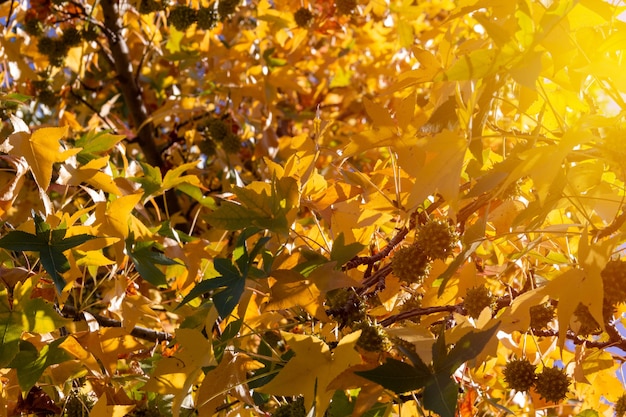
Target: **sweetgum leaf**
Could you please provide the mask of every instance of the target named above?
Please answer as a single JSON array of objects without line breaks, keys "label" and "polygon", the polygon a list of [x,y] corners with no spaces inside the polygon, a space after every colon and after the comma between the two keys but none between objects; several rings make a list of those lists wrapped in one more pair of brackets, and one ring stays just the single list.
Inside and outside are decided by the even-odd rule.
[{"label": "sweetgum leaf", "polygon": [[407,363],[392,358],[388,358],[385,363],[371,370],[365,371],[357,371],[356,374],[381,385],[385,388],[389,389],[398,394],[413,391],[425,387],[432,376],[427,369],[419,369]]}]

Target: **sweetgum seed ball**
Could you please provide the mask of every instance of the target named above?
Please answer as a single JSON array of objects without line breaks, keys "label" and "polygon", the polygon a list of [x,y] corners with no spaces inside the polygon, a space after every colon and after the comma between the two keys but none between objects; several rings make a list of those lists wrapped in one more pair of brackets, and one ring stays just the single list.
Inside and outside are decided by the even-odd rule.
[{"label": "sweetgum seed ball", "polygon": [[68,49],[75,46],[79,45],[82,41],[83,37],[80,31],[73,27],[71,27],[64,30],[61,40]]},{"label": "sweetgum seed ball", "polygon": [[218,4],[217,10],[219,15],[221,19],[224,19],[235,12],[240,0],[220,0]]},{"label": "sweetgum seed ball", "polygon": [[581,303],[580,302],[574,312],[577,320],[580,324],[580,326],[578,330],[578,334],[584,336],[594,333],[600,330],[600,326],[589,311],[588,307]]},{"label": "sweetgum seed ball", "polygon": [[175,27],[179,31],[185,30],[197,21],[197,11],[188,6],[183,5],[179,5],[170,10],[168,22]]},{"label": "sweetgum seed ball", "polygon": [[139,13],[144,15],[147,14],[158,11],[162,9],[162,5],[160,2],[153,0],[141,0],[139,7]]},{"label": "sweetgum seed ball", "polygon": [[364,350],[372,352],[383,352],[387,351],[391,348],[391,344],[382,326],[378,324],[371,324],[367,322],[361,322],[353,325],[353,330],[361,330],[361,334],[357,342],[357,346]]},{"label": "sweetgum seed ball", "polygon": [[223,120],[214,118],[216,119],[210,119],[207,123],[206,127],[206,131],[210,137],[212,139],[217,142],[222,142],[228,136],[229,132],[229,128]]},{"label": "sweetgum seed ball", "polygon": [[209,139],[206,139],[199,142],[198,145],[199,148],[202,153],[208,156],[214,156],[216,153],[216,144],[213,140]]},{"label": "sweetgum seed ball", "polygon": [[353,12],[356,8],[357,4],[357,0],[336,0],[336,7],[338,11],[342,14],[348,15],[353,13]]},{"label": "sweetgum seed ball", "polygon": [[509,388],[518,391],[527,392],[535,383],[536,378],[535,369],[535,365],[532,365],[527,359],[521,359],[508,362],[503,372],[507,384]]},{"label": "sweetgum seed ball", "polygon": [[568,388],[570,383],[570,379],[563,370],[553,367],[551,368],[545,368],[537,377],[535,384],[535,389],[538,394],[547,401],[557,403],[564,400],[568,392]]},{"label": "sweetgum seed ball", "polygon": [[626,414],[626,394],[622,394],[617,401],[614,406],[615,416],[618,417],[624,417]]},{"label": "sweetgum seed ball", "polygon": [[296,400],[286,404],[281,405],[272,415],[275,417],[305,417],[307,413],[304,404],[304,398],[299,396]]},{"label": "sweetgum seed ball", "polygon": [[340,288],[327,293],[325,303],[329,313],[338,321],[343,325],[352,325],[353,323],[362,321],[366,319],[366,306],[363,304],[354,291],[344,288]]},{"label": "sweetgum seed ball", "polygon": [[466,290],[466,295],[464,301],[464,307],[468,314],[473,318],[478,318],[481,312],[493,302],[493,298],[488,288],[483,285]]},{"label": "sweetgum seed ball", "polygon": [[431,259],[445,259],[451,254],[458,241],[459,237],[454,227],[444,220],[431,220],[418,228],[415,243],[424,249],[424,253]]},{"label": "sweetgum seed ball", "polygon": [[611,260],[606,264],[605,268],[601,271],[601,275],[603,282],[605,302],[612,304],[622,303],[626,302],[626,261],[618,260]]},{"label": "sweetgum seed ball", "polygon": [[298,26],[304,28],[309,27],[314,17],[313,13],[309,10],[307,8],[301,7],[294,14],[294,20]]},{"label": "sweetgum seed ball", "polygon": [[555,315],[555,309],[550,303],[544,303],[546,304],[537,305],[530,308],[530,327],[534,330],[540,330],[546,328],[548,324],[554,319]]},{"label": "sweetgum seed ball", "polygon": [[391,263],[392,270],[395,276],[408,283],[421,283],[422,281],[428,273],[430,268],[430,262],[426,255],[423,252],[422,248],[415,244],[400,248],[393,255]]},{"label": "sweetgum seed ball", "polygon": [[241,148],[241,141],[239,137],[235,134],[229,133],[224,139],[221,145],[224,151],[229,154],[234,154],[239,152]]},{"label": "sweetgum seed ball", "polygon": [[198,28],[205,30],[209,30],[215,27],[218,18],[216,10],[212,7],[200,7],[199,11],[198,9],[197,22]]}]

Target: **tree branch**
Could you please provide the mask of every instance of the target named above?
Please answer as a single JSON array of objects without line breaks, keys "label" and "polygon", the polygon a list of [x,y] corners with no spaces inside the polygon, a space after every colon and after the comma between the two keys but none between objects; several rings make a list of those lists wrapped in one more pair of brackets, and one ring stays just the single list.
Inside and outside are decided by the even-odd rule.
[{"label": "tree branch", "polygon": [[[119,9],[119,3],[115,0],[101,0],[105,29],[104,33],[108,41],[122,95],[129,110],[131,121],[137,131],[136,139],[147,161],[151,165],[159,168],[163,173],[166,169],[165,165],[155,141],[155,128],[149,117],[144,101],[141,87],[135,80],[128,46],[122,34],[122,25],[121,18],[122,14]],[[170,191],[166,195],[168,207],[171,212],[179,211],[179,206],[176,197]]]},{"label": "tree branch", "polygon": [[[130,335],[143,340],[147,340],[156,343],[163,341],[170,341],[174,336],[168,333],[149,329],[142,327],[136,326],[131,330]],[[73,306],[66,304],[61,311],[62,315],[67,318],[86,320],[84,312],[79,311]],[[120,321],[100,315],[94,315],[95,319],[101,327],[122,327],[122,323]]]}]

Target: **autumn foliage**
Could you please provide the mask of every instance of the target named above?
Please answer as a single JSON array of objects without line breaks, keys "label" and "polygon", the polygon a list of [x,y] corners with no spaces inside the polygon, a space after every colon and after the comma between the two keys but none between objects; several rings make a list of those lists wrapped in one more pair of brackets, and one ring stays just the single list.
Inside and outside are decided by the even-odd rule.
[{"label": "autumn foliage", "polygon": [[622,363],[626,355],[626,228],[625,76],[626,22],[623,3],[600,0],[529,1],[235,0],[33,0],[0,2],[0,86],[0,415],[125,416],[471,416],[530,415],[624,416],[626,408]]}]

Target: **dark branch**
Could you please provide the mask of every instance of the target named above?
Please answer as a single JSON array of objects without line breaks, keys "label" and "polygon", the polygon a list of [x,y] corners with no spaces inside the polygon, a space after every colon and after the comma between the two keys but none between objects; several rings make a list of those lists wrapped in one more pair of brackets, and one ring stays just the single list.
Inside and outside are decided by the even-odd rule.
[{"label": "dark branch", "polygon": [[[165,332],[158,331],[136,326],[131,330],[130,335],[143,340],[147,340],[156,343],[163,341],[169,341],[174,337],[170,334]],[[73,319],[86,320],[84,313],[75,309],[74,307],[66,304],[61,311],[61,313],[64,317]],[[105,327],[122,327],[122,323],[120,321],[100,315],[94,315],[94,317],[100,326]]]}]

